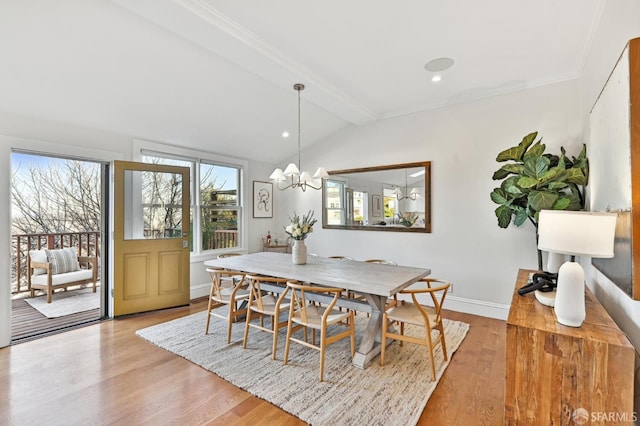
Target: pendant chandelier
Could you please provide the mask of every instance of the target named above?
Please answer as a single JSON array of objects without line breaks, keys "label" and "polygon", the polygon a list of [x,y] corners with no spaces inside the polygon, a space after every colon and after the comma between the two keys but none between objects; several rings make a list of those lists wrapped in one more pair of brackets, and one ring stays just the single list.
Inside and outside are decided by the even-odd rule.
[{"label": "pendant chandelier", "polygon": [[[415,187],[410,190],[409,195],[405,196],[402,191],[399,187],[396,187],[393,192],[397,199],[400,200],[406,199],[415,200],[419,195],[419,190]],[[407,192],[408,186],[407,169],[405,169],[405,192]]]},{"label": "pendant chandelier", "polygon": [[298,83],[292,87],[298,92],[298,164],[293,163],[289,163],[284,171],[277,167],[270,176],[270,179],[274,180],[278,189],[283,190],[290,188],[299,188],[305,191],[308,187],[319,191],[323,186],[323,179],[330,177],[323,167],[319,167],[313,176],[307,171],[301,171],[300,136],[300,92],[306,87],[302,84]]}]

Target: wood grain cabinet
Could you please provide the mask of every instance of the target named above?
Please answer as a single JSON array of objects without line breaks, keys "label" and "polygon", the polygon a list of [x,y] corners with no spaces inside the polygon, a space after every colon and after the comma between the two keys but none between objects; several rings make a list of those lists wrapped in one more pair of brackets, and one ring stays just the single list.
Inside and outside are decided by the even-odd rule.
[{"label": "wood grain cabinet", "polygon": [[525,285],[532,270],[520,270],[518,276],[507,322],[505,409],[505,425],[533,424],[558,425],[581,424],[619,424],[634,420],[633,406],[634,365],[635,351],[625,335],[612,320],[590,291],[586,289],[586,318],[582,327],[576,328],[564,326],[556,322],[553,309],[538,303],[532,293],[521,297],[516,290]]}]

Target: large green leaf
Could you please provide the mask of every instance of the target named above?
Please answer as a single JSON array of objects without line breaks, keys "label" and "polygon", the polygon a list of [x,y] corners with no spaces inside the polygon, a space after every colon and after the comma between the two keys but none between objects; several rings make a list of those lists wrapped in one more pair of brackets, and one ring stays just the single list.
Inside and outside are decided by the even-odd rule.
[{"label": "large green leaf", "polygon": [[568,196],[560,196],[554,204],[552,208],[555,210],[565,210],[570,205],[571,201],[570,197]]},{"label": "large green leaf", "polygon": [[525,162],[524,169],[524,174],[530,177],[538,178],[548,170],[549,163],[549,159],[544,157],[539,157],[535,158],[531,157]]},{"label": "large green leaf", "polygon": [[517,184],[518,180],[518,176],[512,176],[503,181],[501,187],[505,192],[509,194],[518,195],[522,194],[522,190]]},{"label": "large green leaf", "polygon": [[529,205],[534,211],[538,212],[544,209],[551,209],[559,196],[557,192],[539,191],[532,191],[528,196],[528,201]]},{"label": "large green leaf", "polygon": [[493,202],[500,205],[507,204],[508,202],[507,196],[505,192],[502,188],[494,188],[494,189],[490,195]]},{"label": "large green leaf", "polygon": [[586,185],[587,183],[587,178],[584,174],[581,168],[572,168],[565,171],[567,172],[567,176],[566,181],[570,183],[574,183],[578,185]]},{"label": "large green leaf", "polygon": [[503,165],[500,169],[495,172],[494,171],[493,180],[499,180],[504,178],[511,174],[522,174],[524,167],[522,164],[517,164],[511,163]]},{"label": "large green leaf", "polygon": [[538,179],[531,177],[527,176],[523,176],[518,179],[517,184],[520,188],[527,189],[535,187],[538,183]]},{"label": "large green leaf", "polygon": [[519,145],[507,149],[499,153],[497,157],[496,156],[496,161],[501,162],[512,160],[515,161],[522,161],[523,155],[536,138],[538,133],[534,132],[529,134],[523,138]]},{"label": "large green leaf", "polygon": [[518,209],[515,216],[513,221],[516,226],[520,226],[527,220],[528,216],[526,209]]},{"label": "large green leaf", "polygon": [[551,182],[547,187],[548,190],[561,190],[568,187],[568,185],[567,183],[562,181],[557,181],[559,182]]},{"label": "large green leaf", "polygon": [[526,163],[529,159],[533,158],[537,159],[537,158],[542,156],[545,150],[546,146],[539,141],[534,145],[525,153],[523,157],[523,161]]},{"label": "large green leaf", "polygon": [[498,219],[498,223],[499,227],[503,228],[507,228],[511,220],[511,216],[512,212],[510,208],[505,206],[499,206],[495,211],[495,213]]}]

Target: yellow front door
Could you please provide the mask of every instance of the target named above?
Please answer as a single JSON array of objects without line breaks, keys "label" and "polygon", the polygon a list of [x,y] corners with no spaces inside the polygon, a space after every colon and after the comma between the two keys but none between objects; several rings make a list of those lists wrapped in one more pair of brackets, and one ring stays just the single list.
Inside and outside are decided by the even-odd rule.
[{"label": "yellow front door", "polygon": [[184,167],[117,161],[114,168],[114,272],[113,311],[115,316],[185,305],[190,303],[190,282],[189,278],[190,254],[189,242],[190,222],[189,168]]}]

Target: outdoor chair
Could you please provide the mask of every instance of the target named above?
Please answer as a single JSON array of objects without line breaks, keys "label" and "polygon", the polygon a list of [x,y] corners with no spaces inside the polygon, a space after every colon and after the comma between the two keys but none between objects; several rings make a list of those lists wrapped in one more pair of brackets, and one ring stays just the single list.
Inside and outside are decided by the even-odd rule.
[{"label": "outdoor chair", "polygon": [[94,292],[96,292],[97,274],[97,257],[78,256],[76,247],[69,248],[33,250],[29,251],[28,276],[28,287],[31,297],[35,297],[35,290],[45,290],[47,298],[47,303],[51,303],[54,290],[61,288],[65,290],[69,287],[91,284]]}]

